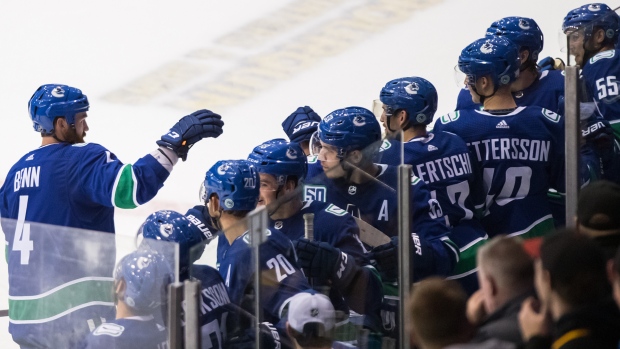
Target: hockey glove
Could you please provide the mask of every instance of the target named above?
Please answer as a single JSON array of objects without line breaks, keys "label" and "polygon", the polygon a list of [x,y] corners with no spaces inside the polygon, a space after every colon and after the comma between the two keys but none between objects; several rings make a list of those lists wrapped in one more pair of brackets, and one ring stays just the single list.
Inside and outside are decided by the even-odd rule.
[{"label": "hockey glove", "polygon": [[316,278],[319,282],[323,284],[329,279],[336,284],[345,284],[349,282],[353,276],[356,268],[354,258],[325,242],[311,241],[304,238],[301,238],[295,242],[295,248],[297,253],[300,266],[307,277]]},{"label": "hockey glove", "polygon": [[189,149],[197,142],[203,138],[211,137],[216,138],[223,132],[222,127],[224,123],[221,119],[221,116],[205,109],[195,112],[182,118],[165,134],[156,143],[160,146],[164,147],[173,151],[185,162]]},{"label": "hockey glove", "polygon": [[563,60],[559,58],[555,58],[555,59],[549,56],[542,59],[537,63],[538,67],[539,67],[539,71],[552,70],[564,70],[565,66],[565,64]]},{"label": "hockey glove", "polygon": [[588,120],[581,122],[581,130],[583,139],[588,143],[594,144],[598,148],[611,148],[613,144],[614,138],[613,131],[609,122],[601,117],[592,116]]},{"label": "hockey glove", "polygon": [[386,282],[396,281],[398,277],[398,237],[392,237],[390,242],[373,248],[370,258],[375,261],[374,266],[379,272],[383,281]]},{"label": "hockey glove", "polygon": [[310,139],[311,135],[316,131],[321,120],[320,116],[309,106],[299,107],[299,108],[285,119],[282,125],[284,131],[288,136],[290,141],[298,143]]}]

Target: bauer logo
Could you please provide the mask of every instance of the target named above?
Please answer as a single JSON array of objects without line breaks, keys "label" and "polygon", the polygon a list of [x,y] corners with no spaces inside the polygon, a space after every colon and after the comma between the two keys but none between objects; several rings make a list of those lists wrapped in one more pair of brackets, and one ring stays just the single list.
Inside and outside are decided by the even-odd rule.
[{"label": "bauer logo", "polygon": [[520,19],[518,24],[520,28],[524,30],[528,30],[530,29],[530,25],[528,21],[524,19]]},{"label": "bauer logo", "polygon": [[305,188],[304,193],[304,200],[307,201],[311,200],[315,201],[326,202],[326,188],[323,186],[307,185],[303,188]]},{"label": "bauer logo", "polygon": [[481,52],[486,54],[494,52],[493,51],[494,45],[488,42],[485,43],[485,44],[481,46],[480,50]]},{"label": "bauer logo", "polygon": [[58,86],[52,90],[51,95],[58,98],[64,97],[65,93],[64,89],[62,87]]}]

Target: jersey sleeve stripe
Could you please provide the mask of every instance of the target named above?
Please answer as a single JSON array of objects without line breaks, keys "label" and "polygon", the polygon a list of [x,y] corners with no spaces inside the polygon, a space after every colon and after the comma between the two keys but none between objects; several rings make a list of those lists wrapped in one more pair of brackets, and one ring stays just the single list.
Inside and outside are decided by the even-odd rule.
[{"label": "jersey sleeve stripe", "polygon": [[126,164],[121,169],[118,174],[113,187],[111,200],[114,206],[118,208],[129,209],[135,208],[139,206],[136,199],[137,183],[131,164]]}]

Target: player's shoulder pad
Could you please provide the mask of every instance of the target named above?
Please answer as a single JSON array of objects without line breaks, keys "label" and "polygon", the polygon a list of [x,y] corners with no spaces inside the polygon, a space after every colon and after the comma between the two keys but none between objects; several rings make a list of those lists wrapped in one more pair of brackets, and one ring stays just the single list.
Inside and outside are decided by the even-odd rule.
[{"label": "player's shoulder pad", "polygon": [[543,108],[541,108],[541,112],[544,117],[551,121],[555,123],[558,123],[561,119],[561,115],[558,114],[550,110]]},{"label": "player's shoulder pad", "polygon": [[379,152],[382,152],[387,150],[391,148],[392,146],[391,142],[389,140],[385,139],[382,142],[381,146],[379,150]]},{"label": "player's shoulder pad", "polygon": [[589,63],[591,64],[595,64],[597,62],[601,60],[608,59],[615,57],[616,50],[610,50],[604,51],[598,53],[591,58],[590,59]]},{"label": "player's shoulder pad", "polygon": [[458,120],[460,116],[460,111],[457,110],[441,116],[438,120],[443,124],[447,124],[454,121]]},{"label": "player's shoulder pad", "polygon": [[121,325],[113,323],[103,323],[94,330],[93,333],[94,336],[104,336],[119,337],[124,331],[125,327]]},{"label": "player's shoulder pad", "polygon": [[347,211],[333,204],[329,204],[325,209],[325,212],[329,213],[333,215],[339,216],[343,216],[347,214]]},{"label": "player's shoulder pad", "polygon": [[317,161],[318,156],[316,155],[312,155],[307,157],[307,162],[308,164],[312,164],[317,163],[318,159]]}]

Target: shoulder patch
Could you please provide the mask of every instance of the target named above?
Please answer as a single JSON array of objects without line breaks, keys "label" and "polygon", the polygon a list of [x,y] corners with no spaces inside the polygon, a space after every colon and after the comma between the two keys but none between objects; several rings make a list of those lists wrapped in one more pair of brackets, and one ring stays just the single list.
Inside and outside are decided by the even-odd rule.
[{"label": "shoulder patch", "polygon": [[[246,244],[251,245],[250,235],[249,232],[245,232],[243,236],[243,240]],[[271,236],[271,231],[268,229],[266,229],[265,233],[264,231],[263,242],[270,236]]]},{"label": "shoulder patch", "polygon": [[609,59],[614,57],[615,55],[615,50],[609,50],[601,52],[600,52],[590,59],[589,63],[592,64],[593,64],[600,60],[605,59]]},{"label": "shoulder patch", "polygon": [[460,117],[460,112],[458,111],[454,111],[440,117],[440,120],[442,124],[446,124],[450,122],[455,121]]},{"label": "shoulder patch", "polygon": [[93,331],[93,335],[98,336],[105,335],[113,337],[119,337],[123,332],[125,328],[123,326],[113,323],[104,323],[99,326]]},{"label": "shoulder patch", "polygon": [[71,145],[73,147],[84,147],[88,145],[90,143],[76,143]]},{"label": "shoulder patch", "polygon": [[383,140],[381,147],[380,146],[379,152],[385,151],[386,150],[392,147],[391,143],[387,140]]},{"label": "shoulder patch", "polygon": [[548,119],[555,123],[558,123],[561,117],[560,116],[560,115],[550,110],[543,108],[542,109],[542,114]]},{"label": "shoulder patch", "polygon": [[416,185],[422,180],[414,175],[412,175],[411,179],[411,183],[412,185]]},{"label": "shoulder patch", "polygon": [[310,200],[322,202],[327,202],[326,196],[327,192],[327,190],[326,186],[320,185],[304,185],[304,201],[308,201]]},{"label": "shoulder patch", "polygon": [[307,158],[307,162],[308,164],[312,164],[317,163],[317,158],[319,157],[315,155],[313,156],[308,156]]},{"label": "shoulder patch", "polygon": [[324,210],[327,212],[337,216],[343,216],[347,214],[347,211],[335,205],[331,204]]}]

